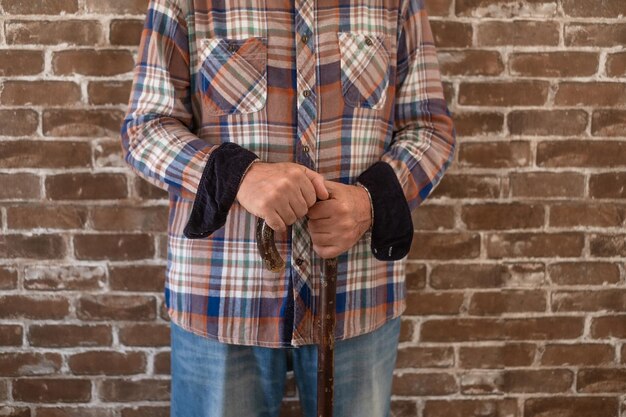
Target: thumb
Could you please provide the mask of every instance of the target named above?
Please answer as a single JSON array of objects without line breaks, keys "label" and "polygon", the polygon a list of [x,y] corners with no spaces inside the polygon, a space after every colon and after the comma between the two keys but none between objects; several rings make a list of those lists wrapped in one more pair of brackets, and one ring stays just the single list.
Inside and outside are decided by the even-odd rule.
[{"label": "thumb", "polygon": [[329,198],[329,193],[326,187],[324,182],[324,178],[318,173],[307,168],[305,171],[305,173],[311,182],[315,189],[316,195],[319,200],[325,200]]}]

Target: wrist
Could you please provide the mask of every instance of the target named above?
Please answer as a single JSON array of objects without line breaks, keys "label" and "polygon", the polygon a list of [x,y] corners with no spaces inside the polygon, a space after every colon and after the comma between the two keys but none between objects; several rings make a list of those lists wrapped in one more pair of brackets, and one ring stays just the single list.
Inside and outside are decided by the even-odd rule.
[{"label": "wrist", "polygon": [[368,189],[362,184],[358,182],[355,183],[357,194],[359,197],[357,204],[357,220],[363,232],[364,233],[372,230],[374,213],[372,199]]}]

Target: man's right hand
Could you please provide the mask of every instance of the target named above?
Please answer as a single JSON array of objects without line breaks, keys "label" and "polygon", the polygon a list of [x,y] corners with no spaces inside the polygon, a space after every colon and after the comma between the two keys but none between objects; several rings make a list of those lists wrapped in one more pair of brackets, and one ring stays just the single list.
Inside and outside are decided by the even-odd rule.
[{"label": "man's right hand", "polygon": [[314,205],[317,200],[325,200],[330,196],[324,184],[324,178],[318,173],[299,164],[287,162],[271,163],[257,162],[252,164],[243,178],[235,199],[250,213],[265,220],[268,226],[278,232],[283,232],[298,219],[306,215],[310,207]]}]

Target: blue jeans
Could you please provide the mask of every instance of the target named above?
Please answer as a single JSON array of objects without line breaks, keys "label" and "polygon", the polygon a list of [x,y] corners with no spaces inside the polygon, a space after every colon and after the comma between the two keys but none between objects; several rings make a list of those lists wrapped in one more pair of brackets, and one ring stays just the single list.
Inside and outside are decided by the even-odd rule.
[{"label": "blue jeans", "polygon": [[[305,417],[316,417],[317,379],[317,345],[308,345],[296,348],[274,348],[234,345],[217,342],[190,332],[171,322],[171,417],[278,417],[284,392],[287,368],[287,355],[292,354],[293,367],[301,405]],[[389,413],[393,370],[395,366],[400,329],[399,316],[374,331],[360,336],[336,342],[335,347],[334,417],[387,417]]]}]

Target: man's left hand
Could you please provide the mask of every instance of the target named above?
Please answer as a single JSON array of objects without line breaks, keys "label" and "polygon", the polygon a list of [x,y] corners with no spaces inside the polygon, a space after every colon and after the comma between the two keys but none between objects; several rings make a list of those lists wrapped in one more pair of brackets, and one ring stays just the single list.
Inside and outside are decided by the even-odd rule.
[{"label": "man's left hand", "polygon": [[370,200],[366,190],[358,185],[346,185],[338,182],[324,181],[326,188],[331,196],[326,200],[316,202],[309,210],[307,214],[308,220],[308,227],[313,244],[314,251],[321,257],[325,259],[335,257],[353,247],[356,243],[372,224]]}]

